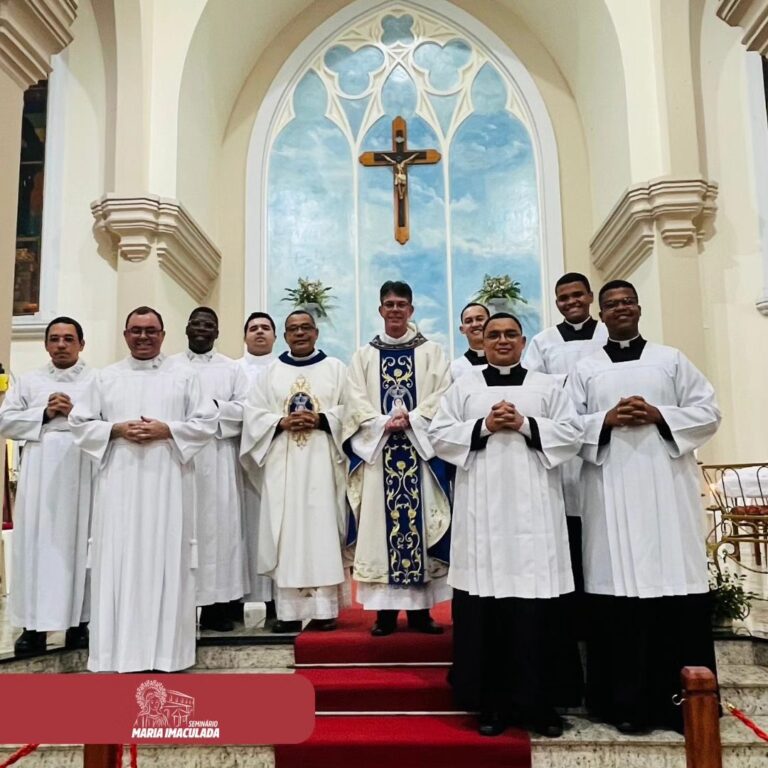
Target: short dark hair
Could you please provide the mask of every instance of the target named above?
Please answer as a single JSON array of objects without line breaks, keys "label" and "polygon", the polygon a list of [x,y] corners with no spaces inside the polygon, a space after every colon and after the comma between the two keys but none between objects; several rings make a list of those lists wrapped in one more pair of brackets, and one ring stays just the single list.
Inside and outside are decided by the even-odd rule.
[{"label": "short dark hair", "polygon": [[288,327],[287,326],[288,321],[291,316],[300,315],[306,315],[311,319],[313,327],[318,328],[314,317],[308,310],[304,309],[296,309],[289,313],[286,317],[284,323],[284,327]]},{"label": "short dark hair", "polygon": [[151,307],[142,305],[129,312],[125,321],[125,328],[128,328],[128,322],[133,315],[141,315],[154,314],[157,318],[159,322],[161,330],[164,330],[164,325],[162,317],[158,311]]},{"label": "short dark hair", "polygon": [[76,320],[67,316],[60,316],[51,320],[48,324],[45,330],[44,340],[47,342],[50,329],[54,324],[66,324],[74,326],[79,342],[84,342],[84,333],[81,324]]},{"label": "short dark hair", "polygon": [[555,285],[555,293],[561,285],[572,283],[581,282],[585,287],[590,294],[592,291],[589,280],[584,274],[576,272],[568,272],[558,279]]},{"label": "short dark hair", "polygon": [[609,291],[617,289],[628,289],[632,291],[637,299],[639,299],[636,289],[633,284],[627,281],[619,279],[615,279],[604,284],[599,291],[598,300],[599,305],[602,306],[602,299],[604,294]]},{"label": "short dark hair", "polygon": [[212,308],[205,306],[199,306],[192,311],[189,316],[188,322],[192,320],[193,317],[199,314],[207,314],[212,316],[215,320],[218,327],[219,320],[216,312]]},{"label": "short dark hair", "polygon": [[268,320],[272,328],[273,331],[276,335],[276,327],[275,323],[273,319],[268,313],[260,311],[255,311],[250,314],[246,320],[244,325],[243,332],[244,336],[246,335],[250,322],[255,319],[260,318],[264,318]]},{"label": "short dark hair", "polygon": [[413,293],[409,284],[402,281],[387,281],[382,284],[379,294],[380,303],[382,303],[386,295],[391,293],[398,297],[407,299],[412,305],[413,297]]},{"label": "short dark hair", "polygon": [[490,312],[488,308],[484,304],[477,302],[468,302],[462,309],[460,313],[460,322],[463,323],[463,315],[466,310],[474,306],[480,307],[484,309],[486,313],[487,317],[490,317]]},{"label": "short dark hair", "polygon": [[490,322],[495,320],[502,319],[512,319],[518,324],[521,334],[523,333],[523,327],[521,322],[518,317],[510,313],[501,311],[503,312],[498,312],[490,316],[485,322],[483,326],[483,335],[485,335],[486,328]]}]

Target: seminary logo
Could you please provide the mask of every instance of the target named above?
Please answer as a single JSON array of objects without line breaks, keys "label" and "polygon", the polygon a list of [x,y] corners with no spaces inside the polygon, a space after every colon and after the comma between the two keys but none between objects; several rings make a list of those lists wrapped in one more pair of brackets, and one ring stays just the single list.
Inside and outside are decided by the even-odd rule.
[{"label": "seminary logo", "polygon": [[218,739],[220,735],[219,722],[210,720],[200,721],[189,719],[194,715],[195,699],[189,695],[173,690],[169,690],[157,680],[146,680],[137,688],[135,696],[139,711],[132,728],[132,738],[145,739]]}]

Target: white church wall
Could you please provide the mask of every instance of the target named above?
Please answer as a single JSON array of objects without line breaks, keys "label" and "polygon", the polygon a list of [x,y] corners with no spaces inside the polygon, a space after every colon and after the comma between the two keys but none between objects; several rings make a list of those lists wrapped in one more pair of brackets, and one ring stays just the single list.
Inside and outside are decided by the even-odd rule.
[{"label": "white church wall", "polygon": [[[114,329],[112,322],[117,277],[111,265],[99,255],[91,230],[93,221],[89,205],[103,191],[105,132],[105,76],[99,35],[91,3],[84,0],[78,5],[78,15],[72,27],[74,41],[61,55],[54,57],[52,87],[61,87],[63,92],[51,93],[50,100],[56,113],[50,116],[49,128],[58,132],[52,142],[53,156],[46,157],[54,169],[52,176],[47,174],[44,193],[43,271],[52,265],[45,262],[46,255],[58,258],[53,301],[46,310],[45,321],[58,314],[72,315],[82,323],[86,337],[86,360],[98,367],[113,361],[114,349]],[[41,338],[14,340],[11,352],[11,365],[16,374],[43,365],[48,359]]]},{"label": "white church wall", "polygon": [[[702,18],[701,39],[700,88],[705,134],[708,175],[720,184],[714,236],[704,244],[702,255],[702,290],[707,340],[708,373],[715,386],[724,417],[721,430],[703,455],[709,461],[764,461],[768,456],[765,434],[768,421],[768,399],[765,395],[765,383],[768,378],[768,356],[765,351],[768,340],[768,318],[758,313],[755,306],[763,281],[761,257],[764,244],[761,239],[760,222],[768,219],[768,210],[761,210],[756,191],[759,184],[765,185],[768,170],[755,167],[755,142],[768,143],[768,132],[755,132],[752,127],[752,115],[766,109],[762,94],[749,86],[748,71],[751,56],[741,45],[739,30],[728,27],[715,16],[716,2],[709,0]],[[680,286],[681,301],[689,290],[695,290],[696,286]]]}]

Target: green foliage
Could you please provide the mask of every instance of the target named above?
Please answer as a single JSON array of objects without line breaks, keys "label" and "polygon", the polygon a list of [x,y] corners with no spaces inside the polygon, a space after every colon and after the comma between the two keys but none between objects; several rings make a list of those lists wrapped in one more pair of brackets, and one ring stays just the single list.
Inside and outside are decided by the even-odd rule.
[{"label": "green foliage", "polygon": [[307,308],[307,305],[316,305],[318,315],[324,318],[328,316],[328,311],[333,307],[331,293],[332,287],[323,285],[321,281],[317,280],[310,280],[307,278],[298,278],[298,288],[286,288],[285,291],[288,295],[281,300],[287,301],[292,303],[295,308]]},{"label": "green foliage", "polygon": [[734,573],[720,569],[715,563],[710,563],[710,573],[709,586],[713,601],[713,623],[721,623],[725,620],[742,620],[750,614],[750,601],[758,597],[756,593],[746,590],[744,586],[746,575]]},{"label": "green foliage", "polygon": [[520,283],[512,280],[509,275],[495,276],[485,274],[481,288],[476,294],[472,300],[485,304],[491,299],[504,299],[512,303],[527,303],[526,299],[522,296]]}]

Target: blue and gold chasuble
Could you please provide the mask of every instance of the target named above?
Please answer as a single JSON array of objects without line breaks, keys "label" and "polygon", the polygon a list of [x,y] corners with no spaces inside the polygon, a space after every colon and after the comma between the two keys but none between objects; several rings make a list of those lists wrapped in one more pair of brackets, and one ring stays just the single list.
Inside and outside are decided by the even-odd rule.
[{"label": "blue and gold chasuble", "polygon": [[[448,564],[450,549],[450,530],[434,546],[427,549],[424,534],[424,508],[422,490],[422,467],[418,453],[405,432],[390,433],[383,449],[384,491],[389,571],[388,580],[390,585],[402,587],[420,586],[426,583],[427,555]],[[420,333],[413,340],[396,346],[386,344],[377,336],[370,344],[379,350],[380,401],[382,415],[392,415],[399,410],[412,411],[418,403],[415,363],[415,348],[426,341]],[[427,463],[446,496],[450,495],[450,473],[448,465],[438,458],[434,458]]]}]

